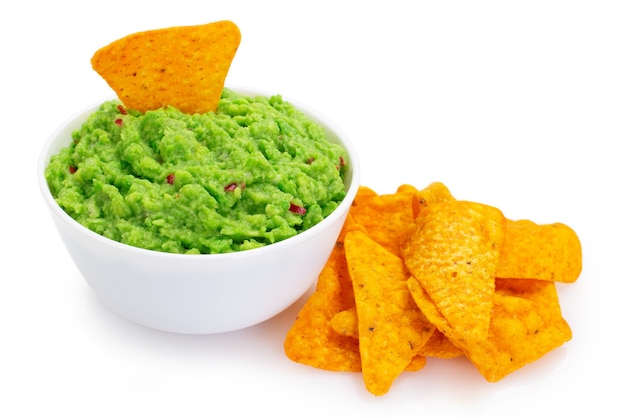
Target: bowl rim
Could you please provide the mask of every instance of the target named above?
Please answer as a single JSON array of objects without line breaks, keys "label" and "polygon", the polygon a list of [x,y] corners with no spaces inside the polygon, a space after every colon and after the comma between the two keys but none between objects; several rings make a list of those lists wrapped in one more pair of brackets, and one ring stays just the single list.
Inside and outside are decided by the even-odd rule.
[{"label": "bowl rim", "polygon": [[108,245],[121,251],[127,251],[143,256],[167,257],[173,259],[183,259],[187,262],[207,260],[207,258],[225,260],[262,256],[266,253],[280,251],[285,247],[297,245],[314,237],[318,232],[325,229],[348,211],[358,191],[360,184],[360,162],[355,148],[351,140],[339,126],[331,119],[316,109],[284,94],[272,93],[257,89],[235,86],[224,86],[229,89],[242,94],[262,96],[280,95],[284,101],[289,102],[316,122],[333,133],[337,140],[346,150],[349,160],[350,179],[346,186],[346,195],[338,206],[322,221],[310,228],[284,240],[256,248],[226,253],[200,254],[189,254],[171,253],[137,247],[110,239],[91,230],[81,224],[69,215],[60,207],[51,194],[44,174],[50,158],[50,151],[59,134],[80,117],[86,117],[106,101],[116,99],[116,96],[110,96],[99,101],[95,101],[72,114],[53,130],[46,140],[40,152],[37,165],[37,177],[40,191],[49,209],[60,219],[80,233],[84,233],[103,244]]}]

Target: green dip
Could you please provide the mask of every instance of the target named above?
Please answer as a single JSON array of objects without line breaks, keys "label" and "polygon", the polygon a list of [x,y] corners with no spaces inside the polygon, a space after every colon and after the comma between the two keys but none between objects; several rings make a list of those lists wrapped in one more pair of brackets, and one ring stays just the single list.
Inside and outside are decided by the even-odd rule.
[{"label": "green dip", "polygon": [[280,97],[247,97],[224,88],[217,112],[189,115],[170,107],[142,113],[124,109],[116,100],[105,102],[72,136],[73,142],[51,158],[45,174],[52,195],[64,211],[87,228],[108,238],[137,247],[164,252],[201,254],[234,252],[260,247],[289,238],[319,223],[339,205],[346,193],[343,179],[346,169],[346,152],[341,146],[328,140],[324,129]]}]

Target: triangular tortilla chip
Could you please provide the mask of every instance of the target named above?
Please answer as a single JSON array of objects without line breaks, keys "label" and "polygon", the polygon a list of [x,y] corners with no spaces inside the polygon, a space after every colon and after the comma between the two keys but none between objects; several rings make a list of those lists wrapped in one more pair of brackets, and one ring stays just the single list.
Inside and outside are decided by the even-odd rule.
[{"label": "triangular tortilla chip", "polygon": [[350,215],[347,220],[327,263],[319,277],[315,290],[298,314],[284,341],[284,349],[286,354],[292,361],[331,371],[361,371],[361,365],[358,340],[349,336],[337,334],[331,326],[331,321],[335,314],[354,307],[354,296],[345,256],[344,238],[347,231],[360,227],[351,222]]},{"label": "triangular tortilla chip", "polygon": [[534,280],[504,280],[498,279],[492,320],[488,338],[465,349],[466,355],[474,364],[487,381],[494,382],[499,380],[514,371],[540,358],[550,351],[560,346],[572,338],[572,333],[568,324],[562,316],[555,283],[550,281]]},{"label": "triangular tortilla chip", "polygon": [[454,198],[447,187],[442,182],[435,182],[430,184],[425,188],[420,190],[414,195],[412,204],[413,208],[414,216],[417,217],[423,208],[434,205],[443,201],[454,200]]},{"label": "triangular tortilla chip", "polygon": [[389,251],[396,255],[400,254],[401,247],[411,234],[413,230],[413,197],[418,193],[417,189],[410,185],[400,185],[395,193],[379,195],[366,187],[362,186],[354,201],[350,212],[355,222],[363,226],[366,230],[369,237]]},{"label": "triangular tortilla chip", "polygon": [[386,393],[395,379],[403,372],[416,356],[417,352],[426,342],[435,329],[429,322],[413,301],[406,285],[409,274],[402,259],[387,250],[361,231],[352,231],[347,233],[344,242],[346,258],[353,287],[358,321],[359,347],[361,359],[363,378],[367,389],[374,395],[382,395]]},{"label": "triangular tortilla chip", "polygon": [[358,319],[356,310],[356,306],[352,307],[352,308],[339,312],[332,317],[331,324],[332,328],[339,334],[349,336],[353,338],[358,338]]},{"label": "triangular tortilla chip", "polygon": [[416,304],[430,322],[445,336],[454,336],[454,331],[446,319],[438,309],[435,303],[430,298],[419,282],[415,278],[411,277],[407,280],[407,287],[412,297]]},{"label": "triangular tortilla chip", "polygon": [[403,249],[405,262],[411,273],[447,324],[442,327],[435,318],[429,318],[455,345],[462,346],[472,341],[485,339],[488,333],[495,289],[495,272],[505,232],[505,219],[501,211],[493,207],[473,202],[449,200],[424,208],[416,219],[416,230]]},{"label": "triangular tortilla chip", "polygon": [[220,21],[203,25],[191,26],[180,26],[135,33],[115,41],[97,51],[92,58],[92,67],[104,78],[126,107],[143,112],[168,106],[172,106],[187,114],[204,113],[216,110],[231,63],[240,44],[241,35],[237,26],[231,21]]},{"label": "triangular tortilla chip", "polygon": [[528,220],[508,220],[506,233],[496,274],[497,278],[537,279],[569,283],[576,281],[582,270],[582,251],[581,244],[576,233],[568,226],[561,223],[545,224],[537,224]]},{"label": "triangular tortilla chip", "polygon": [[449,359],[458,357],[463,355],[463,351],[452,343],[445,335],[438,330],[435,331],[424,346],[419,350],[419,355],[426,357],[434,357],[444,359]]},{"label": "triangular tortilla chip", "polygon": [[[356,307],[351,308],[338,313],[331,319],[331,326],[338,334],[348,336],[357,339],[359,338],[358,321]],[[417,371],[422,369],[426,363],[426,354],[430,355],[436,350],[443,351],[448,346],[439,348],[434,341],[431,348],[425,351],[424,347],[421,348],[419,354],[415,356],[407,366],[405,371]],[[430,343],[432,339],[431,336],[426,344]],[[437,332],[436,328],[433,332]]]}]

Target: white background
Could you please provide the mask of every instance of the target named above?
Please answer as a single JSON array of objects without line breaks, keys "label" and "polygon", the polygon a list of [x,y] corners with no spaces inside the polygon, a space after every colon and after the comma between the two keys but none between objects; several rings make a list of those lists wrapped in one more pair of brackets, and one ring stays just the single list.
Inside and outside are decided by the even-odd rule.
[{"label": "white background", "polygon": [[[605,408],[623,412],[621,380],[626,372],[623,351],[625,282],[624,155],[626,96],[626,10],[620,1],[360,1],[125,1],[89,2],[28,0],[4,4],[0,16],[0,121],[2,128],[0,207],[2,247],[0,262],[0,417],[80,416],[85,417],[198,417],[264,413],[270,416],[424,416],[518,416],[601,412]],[[324,372],[290,362],[283,354],[282,341],[304,299],[279,316],[253,328],[221,335],[197,336],[174,335],[143,328],[111,314],[96,299],[68,257],[46,211],[38,189],[35,170],[39,152],[49,134],[71,114],[113,93],[91,68],[89,60],[97,48],[132,32],[169,26],[205,23],[223,19],[233,20],[242,30],[242,42],[226,82],[231,85],[253,87],[293,97],[330,116],[350,137],[361,154],[362,183],[381,193],[393,192],[403,182],[422,188],[434,181],[444,181],[456,197],[495,205],[511,219],[527,218],[540,223],[564,222],[578,231],[584,250],[584,271],[576,283],[559,287],[563,313],[573,329],[573,341],[498,383],[488,383],[465,361],[430,361],[422,372],[402,374],[385,397],[375,398],[365,390],[360,375]]]}]

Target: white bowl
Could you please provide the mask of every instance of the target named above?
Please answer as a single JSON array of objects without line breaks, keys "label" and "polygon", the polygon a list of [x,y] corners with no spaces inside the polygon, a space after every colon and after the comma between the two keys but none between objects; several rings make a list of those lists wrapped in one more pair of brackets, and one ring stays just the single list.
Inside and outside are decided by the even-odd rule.
[{"label": "white bowl", "polygon": [[[332,140],[341,143],[347,151],[349,164],[345,181],[347,195],[335,211],[317,225],[291,238],[260,248],[227,254],[189,255],[165,253],[137,248],[114,241],[91,231],[66,214],[53,198],[43,174],[51,156],[70,144],[72,131],[78,129],[90,114],[96,110],[101,102],[91,106],[67,120],[50,136],[40,155],[38,165],[38,179],[41,191],[60,235],[73,261],[99,299],[113,311],[139,324],[165,331],[190,334],[208,334],[237,330],[260,323],[282,312],[310,289],[326,262],[335,243],[359,186],[359,163],[353,146],[342,132],[328,119],[304,105],[285,98],[324,127]],[[245,94],[264,94],[236,89]]]}]

